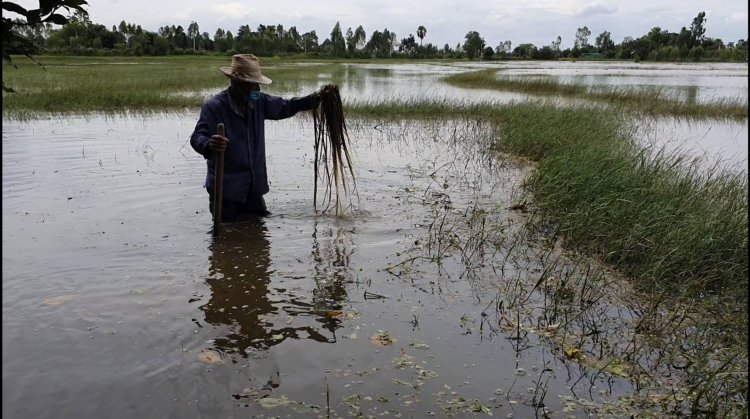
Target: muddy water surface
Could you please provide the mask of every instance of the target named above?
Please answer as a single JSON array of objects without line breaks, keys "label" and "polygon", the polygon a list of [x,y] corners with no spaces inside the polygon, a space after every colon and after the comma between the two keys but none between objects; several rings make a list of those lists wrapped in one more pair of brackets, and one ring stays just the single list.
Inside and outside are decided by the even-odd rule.
[{"label": "muddy water surface", "polygon": [[[630,322],[639,310],[619,280],[547,244],[524,228],[526,204],[521,183],[530,168],[487,153],[490,142],[502,137],[498,128],[470,120],[418,124],[350,120],[358,187],[344,218],[313,212],[313,126],[308,115],[266,124],[271,187],[267,200],[272,216],[227,225],[218,239],[212,236],[207,194],[202,188],[206,163],[187,144],[198,114],[172,114],[146,117],[79,117],[3,124],[3,412],[10,417],[348,417],[353,415],[415,417],[530,416],[585,417],[601,404],[617,418],[620,397],[632,394],[633,348],[628,349]],[[418,98],[429,92],[455,100],[515,101],[525,98],[496,92],[471,93],[436,84],[440,77],[468,67],[364,65],[344,67],[343,96],[358,98]],[[688,126],[662,121],[639,132],[645,142],[687,138],[703,144],[700,152],[718,151],[747,165],[747,144],[734,139],[746,137],[747,125],[696,124]],[[637,381],[640,395],[658,399],[680,371],[659,368],[649,349],[636,351],[652,382]],[[308,92],[342,75],[321,74],[315,84],[293,85],[271,93],[289,95]]]},{"label": "muddy water surface", "polygon": [[[522,290],[541,276],[545,255],[523,232],[523,213],[507,209],[519,201],[520,185],[527,169],[508,160],[489,160],[483,152],[498,133],[473,121],[392,124],[351,121],[359,189],[344,217],[314,214],[312,203],[312,120],[306,116],[267,124],[271,193],[266,197],[272,216],[227,225],[220,237],[214,239],[203,180],[206,163],[186,143],[196,115],[48,120],[3,125],[3,412],[10,417],[199,417],[400,415],[404,417],[494,415],[528,417],[545,408],[550,414],[586,416],[584,408],[575,409],[569,399],[593,402],[614,398],[631,390],[627,380],[568,359],[560,347],[544,340],[561,324],[553,315],[529,318],[532,308],[550,304],[540,293]],[[591,303],[597,314],[569,320],[599,323],[630,317],[624,305]]]}]

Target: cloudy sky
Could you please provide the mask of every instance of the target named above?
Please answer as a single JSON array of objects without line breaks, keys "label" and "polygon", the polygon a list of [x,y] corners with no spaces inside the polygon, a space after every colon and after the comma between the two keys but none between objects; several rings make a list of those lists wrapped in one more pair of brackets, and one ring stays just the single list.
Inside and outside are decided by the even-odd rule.
[{"label": "cloudy sky", "polygon": [[[432,43],[441,48],[447,43],[452,47],[463,42],[467,31],[478,31],[489,47],[510,39],[513,46],[529,42],[539,47],[550,44],[560,35],[563,48],[572,47],[577,28],[587,26],[591,33],[590,43],[603,31],[610,31],[613,41],[620,43],[625,36],[640,37],[656,26],[671,32],[679,32],[682,26],[688,27],[700,11],[706,11],[706,36],[722,39],[726,43],[748,38],[748,6],[746,0],[628,0],[354,0],[342,1],[320,0],[277,0],[264,2],[243,0],[184,0],[176,1],[154,0],[88,0],[88,10],[91,21],[110,27],[122,21],[141,25],[145,30],[156,31],[162,26],[181,25],[186,29],[191,21],[197,21],[200,31],[213,35],[218,27],[236,33],[240,25],[249,25],[254,31],[260,24],[271,25],[296,26],[299,33],[315,30],[321,42],[329,36],[337,21],[341,24],[342,31],[362,25],[369,37],[374,30],[395,32],[399,40],[413,33],[422,24],[428,31],[423,43]],[[28,9],[38,7],[37,0],[14,0]]]}]

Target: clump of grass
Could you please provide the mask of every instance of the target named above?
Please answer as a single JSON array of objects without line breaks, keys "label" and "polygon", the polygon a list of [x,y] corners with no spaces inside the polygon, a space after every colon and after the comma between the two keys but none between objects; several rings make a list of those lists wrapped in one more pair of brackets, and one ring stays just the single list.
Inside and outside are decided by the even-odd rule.
[{"label": "clump of grass", "polygon": [[634,277],[665,287],[693,287],[696,293],[731,289],[746,301],[747,279],[747,174],[724,170],[718,166],[707,169],[683,153],[669,153],[664,150],[639,149],[624,134],[624,121],[607,111],[519,107],[507,122],[500,148],[535,159],[540,163],[530,182],[536,203],[572,246],[595,254]]},{"label": "clump of grass", "polygon": [[460,73],[448,76],[443,79],[448,83],[466,88],[480,88],[501,90],[540,95],[553,95],[576,96],[582,95],[586,93],[586,86],[559,82],[555,79],[551,77],[530,77],[526,78],[516,77],[512,77],[497,78],[497,70],[493,69],[485,69],[476,71]]},{"label": "clump of grass", "polygon": [[317,108],[313,109],[313,115],[315,139],[314,148],[315,152],[314,171],[314,207],[317,212],[317,201],[318,181],[320,177],[319,166],[323,165],[325,177],[325,185],[324,200],[326,204],[325,213],[332,200],[332,190],[335,189],[335,209],[337,216],[341,209],[339,184],[346,196],[350,192],[346,175],[346,168],[351,176],[351,181],[356,188],[356,182],[348,146],[349,140],[343,108],[338,86],[334,84],[330,84],[323,87],[320,94],[321,102]]}]

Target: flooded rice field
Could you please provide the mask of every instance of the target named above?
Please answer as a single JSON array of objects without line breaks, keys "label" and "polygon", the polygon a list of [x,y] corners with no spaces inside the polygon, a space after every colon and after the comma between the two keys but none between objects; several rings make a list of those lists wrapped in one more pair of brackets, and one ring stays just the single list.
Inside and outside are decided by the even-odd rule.
[{"label": "flooded rice field", "polygon": [[666,88],[674,93],[675,97],[694,102],[703,102],[726,98],[748,98],[748,65],[741,63],[682,63],[678,64],[645,62],[571,62],[535,61],[530,63],[512,62],[501,67],[500,77],[553,77],[561,82],[598,86],[647,88],[652,87]]},{"label": "flooded rice field", "polygon": [[[227,225],[215,238],[204,188],[205,162],[187,143],[198,114],[74,117],[26,122],[3,121],[3,413],[11,417],[454,417],[561,417],[620,416],[633,410],[633,396],[655,403],[679,392],[680,365],[663,361],[664,348],[647,347],[636,341],[633,330],[643,311],[621,278],[527,230],[523,181],[531,168],[508,157],[487,154],[490,143],[501,137],[497,128],[471,119],[435,122],[349,121],[358,188],[344,217],[313,212],[313,124],[309,114],[265,124],[271,191],[266,197],[271,216]],[[369,89],[415,93],[398,87],[401,68],[380,79],[374,74],[361,86],[342,84],[342,96],[365,97]],[[696,132],[721,132],[710,123],[651,137],[691,137]],[[738,140],[732,153],[747,164],[747,143]],[[747,122],[727,127],[736,139],[747,133]],[[313,90],[316,86],[297,86],[278,95]]]},{"label": "flooded rice field", "polygon": [[267,124],[271,193],[267,196],[271,217],[228,225],[219,238],[212,237],[207,195],[201,187],[205,164],[185,141],[193,127],[193,115],[171,117],[66,119],[4,125],[3,226],[3,411],[11,417],[171,416],[176,417],[316,414],[334,416],[395,414],[415,417],[492,412],[527,417],[539,409],[574,412],[585,403],[614,398],[631,390],[628,380],[566,359],[554,338],[560,329],[579,329],[627,319],[629,309],[595,298],[586,315],[571,319],[562,305],[554,318],[542,306],[551,304],[549,296],[529,287],[540,278],[569,268],[558,254],[551,269],[551,254],[524,233],[521,212],[508,209],[517,203],[525,169],[509,161],[490,161],[483,152],[494,131],[471,121],[422,124],[352,124],[359,191],[346,218],[314,214],[312,207],[312,121],[307,117]]},{"label": "flooded rice field", "polygon": [[[614,86],[639,88],[659,87],[667,90],[668,94],[680,99],[701,102],[748,98],[748,64],[730,63],[688,63],[682,64],[614,62],[495,61],[447,64],[388,64],[382,63],[342,65],[335,73],[318,73],[318,84],[290,83],[269,86],[276,95],[303,95],[332,80],[341,80],[342,97],[353,102],[379,103],[391,100],[444,100],[459,103],[485,103],[490,106],[531,101],[550,103],[561,106],[586,104],[586,101],[486,89],[464,89],[440,82],[443,77],[462,72],[480,69],[496,69],[499,77],[553,77],[563,83],[577,83],[605,88]],[[682,151],[702,160],[706,167],[712,167],[718,162],[729,169],[748,170],[748,121],[692,121],[669,118],[650,118],[640,117],[630,122],[636,140],[645,146],[665,149],[673,152]],[[215,93],[207,90],[206,95]]]}]

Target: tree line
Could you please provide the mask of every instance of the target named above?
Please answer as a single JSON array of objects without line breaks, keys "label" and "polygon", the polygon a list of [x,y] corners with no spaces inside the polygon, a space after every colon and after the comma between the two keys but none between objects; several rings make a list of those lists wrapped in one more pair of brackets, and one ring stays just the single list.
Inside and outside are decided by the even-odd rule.
[{"label": "tree line", "polygon": [[[576,30],[573,47],[561,49],[562,36],[541,47],[527,42],[514,47],[510,40],[501,41],[494,48],[476,31],[468,31],[463,40],[454,46],[446,44],[442,47],[422,42],[428,35],[427,27],[420,25],[414,33],[399,39],[395,33],[386,29],[373,31],[369,37],[361,25],[343,30],[338,21],[322,42],[315,30],[300,33],[294,25],[286,29],[282,24],[270,25],[260,24],[255,29],[243,24],[234,32],[220,28],[212,35],[201,31],[198,22],[192,21],[187,26],[173,25],[161,27],[155,32],[144,29],[140,25],[123,21],[111,28],[92,22],[85,11],[79,9],[60,26],[48,20],[31,24],[20,19],[12,21],[13,34],[37,46],[40,52],[51,54],[139,56],[145,55],[228,54],[248,51],[260,56],[303,54],[316,57],[351,58],[467,58],[471,60],[522,59],[548,60],[589,58],[661,61],[747,61],[748,53],[747,41],[743,39],[726,43],[720,39],[706,36],[706,13],[701,11],[688,26],[675,33],[654,26],[647,34],[637,38],[626,36],[619,45],[613,41],[611,32],[605,31],[594,37],[586,25]],[[25,53],[9,46],[7,52],[4,44],[4,53]]]}]

